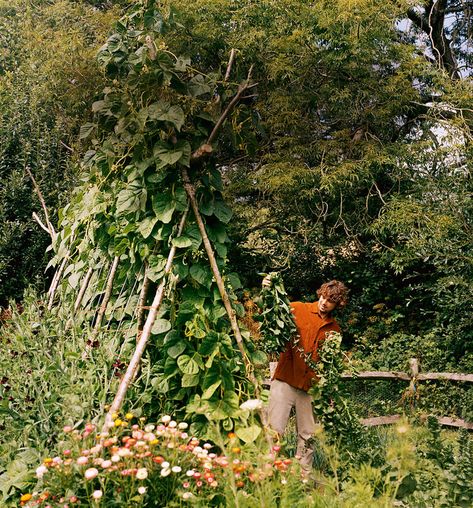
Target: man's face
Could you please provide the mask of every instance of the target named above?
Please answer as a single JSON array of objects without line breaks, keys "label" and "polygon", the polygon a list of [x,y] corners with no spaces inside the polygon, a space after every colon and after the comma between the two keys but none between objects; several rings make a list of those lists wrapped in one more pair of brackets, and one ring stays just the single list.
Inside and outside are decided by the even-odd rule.
[{"label": "man's face", "polygon": [[321,315],[326,315],[333,311],[336,308],[337,304],[323,296],[320,296],[318,302],[318,308]]}]

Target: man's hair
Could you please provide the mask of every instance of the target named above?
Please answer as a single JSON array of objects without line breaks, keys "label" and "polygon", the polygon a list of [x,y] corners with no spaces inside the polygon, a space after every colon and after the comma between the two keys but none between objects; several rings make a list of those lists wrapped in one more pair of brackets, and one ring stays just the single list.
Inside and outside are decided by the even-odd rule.
[{"label": "man's hair", "polygon": [[337,308],[341,308],[345,307],[348,301],[348,288],[341,282],[336,280],[332,280],[321,285],[321,287],[317,290],[317,294],[319,297],[322,296],[327,299],[337,304]]}]

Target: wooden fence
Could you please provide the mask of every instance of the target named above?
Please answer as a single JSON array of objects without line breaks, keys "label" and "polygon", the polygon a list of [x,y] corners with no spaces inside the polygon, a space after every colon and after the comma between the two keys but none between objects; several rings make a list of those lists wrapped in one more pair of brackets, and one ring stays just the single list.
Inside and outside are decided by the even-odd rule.
[{"label": "wooden fence", "polygon": [[[404,381],[410,383],[410,388],[415,389],[417,384],[421,382],[433,380],[444,380],[460,382],[473,382],[473,374],[436,372],[432,373],[419,373],[419,367],[418,360],[414,358],[409,360],[410,372],[388,371],[362,371],[354,374],[350,373],[341,374],[343,379],[385,380],[390,379]],[[372,426],[392,424],[398,421],[401,417],[401,415],[396,414],[394,415],[365,418],[360,419],[362,423],[367,426]],[[473,430],[473,423],[464,420],[459,418],[443,417],[437,417],[438,422],[442,425]],[[276,366],[276,362],[271,362],[270,368],[271,378]]]}]

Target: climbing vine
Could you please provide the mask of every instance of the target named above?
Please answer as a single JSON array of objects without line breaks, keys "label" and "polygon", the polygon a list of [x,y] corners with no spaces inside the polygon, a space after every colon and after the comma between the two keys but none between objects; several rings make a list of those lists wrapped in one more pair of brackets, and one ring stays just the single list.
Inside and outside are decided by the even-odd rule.
[{"label": "climbing vine", "polygon": [[[243,309],[232,292],[240,287],[238,277],[227,270],[226,260],[229,238],[225,227],[233,214],[222,198],[222,177],[211,154],[213,147],[206,144],[228,105],[224,99],[235,95],[240,88],[234,83],[226,83],[219,72],[204,74],[194,67],[188,57],[175,55],[165,42],[164,35],[175,23],[172,13],[167,17],[150,1],[134,6],[115,26],[115,31],[100,50],[98,59],[108,79],[108,84],[92,106],[94,121],[81,127],[80,138],[89,145],[82,164],[82,184],[60,216],[60,230],[53,246],[55,255],[51,263],[58,266],[63,259],[68,259],[62,287],[63,302],[70,295],[75,295],[90,266],[94,271],[82,304],[81,315],[92,320],[102,295],[108,267],[113,259],[120,259],[108,308],[108,326],[118,326],[125,330],[124,340],[129,342],[128,352],[137,331],[134,327],[139,299],[146,306],[151,298],[139,291],[147,279],[153,288],[165,280],[167,297],[152,328],[152,343],[147,355],[152,367],[150,376],[151,395],[141,400],[150,403],[149,413],[159,397],[174,412],[180,411],[192,420],[193,432],[204,433],[209,419],[220,421],[225,429],[232,430],[243,413],[239,408],[241,396],[246,399],[254,389],[248,384],[242,359],[231,332],[226,311],[202,243],[202,238],[195,216],[190,212],[181,234],[177,235],[177,226],[189,206],[181,169],[185,167],[195,191],[199,211],[235,312],[242,315]],[[166,260],[172,246],[177,249],[171,272],[165,275]],[[249,357],[262,358],[251,344],[245,344],[245,352]]]}]

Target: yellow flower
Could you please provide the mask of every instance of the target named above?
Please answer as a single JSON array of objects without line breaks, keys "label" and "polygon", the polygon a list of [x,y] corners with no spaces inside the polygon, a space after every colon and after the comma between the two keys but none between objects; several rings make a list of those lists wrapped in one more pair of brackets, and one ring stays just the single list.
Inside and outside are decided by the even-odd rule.
[{"label": "yellow flower", "polygon": [[135,416],[131,413],[126,413],[125,418],[125,419],[130,420],[132,420],[134,417]]},{"label": "yellow flower", "polygon": [[112,415],[112,419],[114,420],[118,418],[118,413],[114,412]]},{"label": "yellow flower", "polygon": [[27,502],[32,499],[32,494],[28,493],[23,495],[22,495],[20,499],[21,502]]},{"label": "yellow flower", "polygon": [[117,427],[121,426],[123,422],[121,422],[123,421],[117,418],[116,420],[115,418],[114,425]]}]

